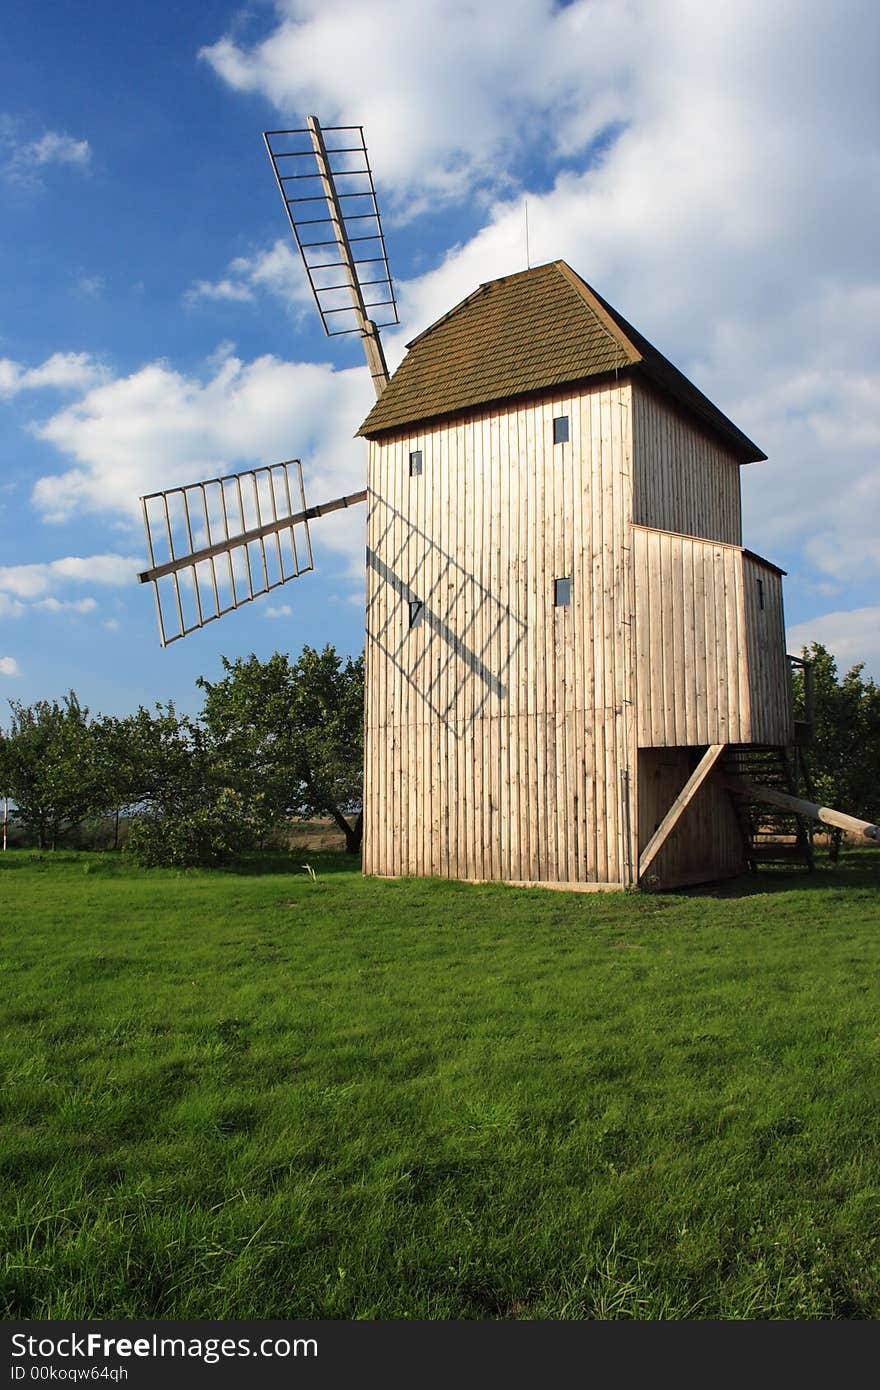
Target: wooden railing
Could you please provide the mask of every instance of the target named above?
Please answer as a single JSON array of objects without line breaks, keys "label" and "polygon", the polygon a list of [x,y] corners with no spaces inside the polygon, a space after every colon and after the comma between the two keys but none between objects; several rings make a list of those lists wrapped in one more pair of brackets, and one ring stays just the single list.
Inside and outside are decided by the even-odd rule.
[{"label": "wooden railing", "polygon": [[787,654],[789,673],[793,691],[793,677],[798,670],[802,673],[803,685],[803,704],[800,718],[795,715],[794,723],[795,741],[797,745],[812,742],[815,730],[815,685],[813,663],[805,658]]}]

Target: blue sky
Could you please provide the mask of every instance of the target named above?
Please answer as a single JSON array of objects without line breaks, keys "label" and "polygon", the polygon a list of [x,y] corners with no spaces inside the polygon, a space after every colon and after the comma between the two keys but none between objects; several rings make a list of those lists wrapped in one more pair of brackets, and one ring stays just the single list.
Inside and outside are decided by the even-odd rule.
[{"label": "blue sky", "polygon": [[745,470],[746,543],[784,566],[791,647],[814,637],[880,677],[880,472],[878,210],[878,11],[869,3],[738,3],[719,12],[694,0],[507,0],[328,0],[249,5],[108,3],[7,6],[0,72],[0,698],[30,700],[74,689],[93,709],[120,712],[167,698],[197,708],[196,676],[218,674],[221,657],[332,642],[348,653],[362,648],[363,511],[314,525],[317,571],[161,652],[150,593],[133,581],[144,551],[136,500],[144,491],[300,455],[312,502],[363,486],[364,444],[352,437],[371,400],[357,340],[327,341],[312,310],[260,136],[263,128],[301,124],[310,111],[326,122],[365,125],[401,304],[401,329],[384,337],[392,366],[409,338],[482,281],[524,267],[523,200],[529,198],[532,263],[562,256],[678,364],[771,456]]}]

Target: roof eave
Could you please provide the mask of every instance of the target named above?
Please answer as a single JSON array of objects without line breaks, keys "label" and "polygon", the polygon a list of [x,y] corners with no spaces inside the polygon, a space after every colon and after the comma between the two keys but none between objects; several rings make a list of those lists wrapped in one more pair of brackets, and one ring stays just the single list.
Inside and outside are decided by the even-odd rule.
[{"label": "roof eave", "polygon": [[612,371],[574,378],[559,382],[552,382],[532,390],[483,401],[477,401],[443,412],[433,412],[392,423],[368,428],[369,414],[355,436],[374,440],[395,435],[412,433],[429,424],[441,423],[495,408],[508,402],[541,398],[625,377],[629,378],[637,371],[645,376],[662,395],[672,398],[689,418],[713,433],[731,448],[741,463],[765,461],[767,456],[705,397],[707,403],[720,418],[717,427],[713,427],[712,422],[697,414],[687,402],[680,400],[667,383],[655,379],[648,364],[642,359]]},{"label": "roof eave", "polygon": [[753,551],[743,547],[743,555],[762,566],[784,577],[787,576],[787,572],[779,566]]},{"label": "roof eave", "polygon": [[689,387],[705,401],[715,419],[707,418],[695,409],[691,403],[679,396],[670,383],[652,371],[650,363],[643,359],[638,365],[645,376],[662,395],[675,401],[689,418],[697,422],[731,447],[742,464],[766,461],[768,456],[747,436],[707,397],[686,377]]},{"label": "roof eave", "polygon": [[528,390],[459,406],[445,412],[435,412],[394,423],[365,429],[369,416],[353,437],[362,437],[373,440],[386,436],[411,433],[428,424],[438,424],[492,410],[507,403],[543,399],[591,386],[599,386],[615,380],[629,379],[635,364],[627,364],[617,369],[550,383]]}]

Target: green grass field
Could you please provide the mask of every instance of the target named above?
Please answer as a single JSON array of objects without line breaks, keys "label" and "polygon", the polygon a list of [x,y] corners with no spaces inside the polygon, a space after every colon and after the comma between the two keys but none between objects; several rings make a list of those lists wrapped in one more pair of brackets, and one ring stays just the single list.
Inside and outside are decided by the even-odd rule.
[{"label": "green grass field", "polygon": [[363,880],[344,856],[310,855],[315,880],[288,858],[227,872],[141,872],[110,855],[8,853],[0,858],[2,1060],[2,1303],[6,1318],[878,1318],[880,1310],[880,852],[865,849],[810,877],[783,873],[688,895],[568,894],[438,882]]}]

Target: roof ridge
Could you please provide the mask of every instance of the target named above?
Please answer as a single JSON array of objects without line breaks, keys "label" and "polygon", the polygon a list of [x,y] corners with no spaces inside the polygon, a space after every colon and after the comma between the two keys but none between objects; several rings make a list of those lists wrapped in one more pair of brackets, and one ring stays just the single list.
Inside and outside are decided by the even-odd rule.
[{"label": "roof ridge", "polygon": [[643,354],[624,330],[613,314],[609,312],[610,307],[587,282],[582,279],[564,260],[555,263],[566,280],[575,288],[609,334],[618,347],[622,348],[628,360],[627,365],[634,365],[644,360]]},{"label": "roof ridge", "polygon": [[494,277],[490,281],[482,282],[483,286],[533,275],[539,271],[554,268],[558,269],[566,264],[562,259],[558,258],[551,261],[539,263],[535,266],[530,266],[521,271],[511,272],[502,276]]}]

